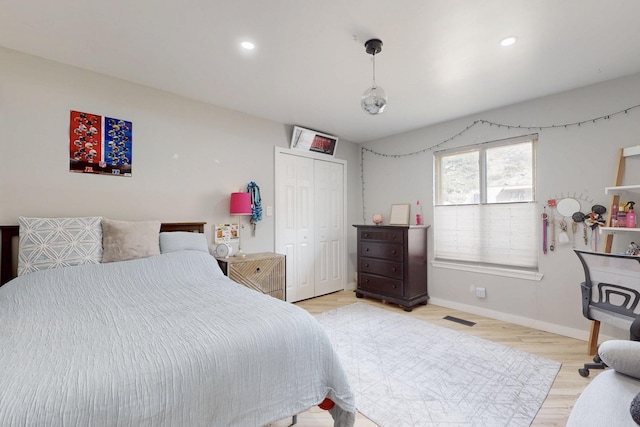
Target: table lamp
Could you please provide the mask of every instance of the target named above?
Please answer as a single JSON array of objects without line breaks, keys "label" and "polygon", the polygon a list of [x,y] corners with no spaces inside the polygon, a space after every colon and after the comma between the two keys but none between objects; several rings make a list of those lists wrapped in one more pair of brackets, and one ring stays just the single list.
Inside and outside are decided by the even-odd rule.
[{"label": "table lamp", "polygon": [[[230,202],[230,214],[233,215],[243,216],[252,215],[251,197],[250,193],[246,192],[237,192],[231,193]],[[245,257],[246,255],[242,252],[241,247],[241,230],[242,226],[241,222],[241,218],[238,218],[238,250],[234,256],[237,257]]]}]

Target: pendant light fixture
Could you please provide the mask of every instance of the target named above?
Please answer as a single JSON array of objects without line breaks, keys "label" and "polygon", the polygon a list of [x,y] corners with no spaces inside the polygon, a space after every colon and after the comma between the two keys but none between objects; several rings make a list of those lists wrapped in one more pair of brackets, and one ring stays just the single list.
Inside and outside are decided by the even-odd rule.
[{"label": "pendant light fixture", "polygon": [[381,52],[382,46],[383,44],[381,40],[377,39],[370,39],[365,44],[367,54],[371,54],[373,56],[372,60],[373,64],[373,82],[371,87],[364,92],[361,98],[361,106],[364,111],[369,114],[374,115],[382,113],[386,106],[388,98],[384,89],[376,85],[375,78],[375,55]]}]

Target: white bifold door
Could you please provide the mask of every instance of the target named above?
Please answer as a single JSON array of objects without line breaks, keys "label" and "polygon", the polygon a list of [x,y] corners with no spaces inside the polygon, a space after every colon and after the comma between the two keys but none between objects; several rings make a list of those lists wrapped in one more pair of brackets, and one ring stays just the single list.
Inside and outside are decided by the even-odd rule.
[{"label": "white bifold door", "polygon": [[278,148],[276,152],[276,199],[275,203],[276,229],[276,252],[286,255],[286,281],[287,285],[286,300],[290,302],[298,301],[344,289],[346,284],[345,191],[345,176],[346,162],[331,158],[326,160],[298,154],[289,150]]}]

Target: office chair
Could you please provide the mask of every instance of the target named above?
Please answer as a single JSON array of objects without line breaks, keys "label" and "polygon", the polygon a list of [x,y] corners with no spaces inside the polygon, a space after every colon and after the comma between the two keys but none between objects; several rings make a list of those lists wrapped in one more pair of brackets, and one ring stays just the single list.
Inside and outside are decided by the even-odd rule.
[{"label": "office chair", "polygon": [[[640,322],[636,310],[640,301],[640,257],[635,256],[593,252],[573,249],[583,265],[585,276],[585,281],[581,283],[582,307],[583,314],[587,319],[611,325],[618,328],[629,330],[631,340],[640,341]],[[587,377],[592,369],[603,369],[607,367],[597,354],[593,359],[593,363],[586,363],[578,371],[581,376]],[[597,334],[594,338],[597,346]]]}]

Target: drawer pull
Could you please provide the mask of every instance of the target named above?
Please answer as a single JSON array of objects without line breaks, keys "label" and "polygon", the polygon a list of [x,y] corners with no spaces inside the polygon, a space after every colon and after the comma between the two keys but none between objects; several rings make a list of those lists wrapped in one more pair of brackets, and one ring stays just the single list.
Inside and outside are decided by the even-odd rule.
[{"label": "drawer pull", "polygon": [[393,267],[391,270],[393,271],[391,272],[397,272],[398,271],[397,268]]},{"label": "drawer pull", "polygon": [[369,237],[369,234],[368,233],[364,233],[363,236],[364,237]]},{"label": "drawer pull", "polygon": [[366,247],[365,252],[367,252],[371,249],[367,248]]},{"label": "drawer pull", "polygon": [[366,267],[369,267],[369,264],[367,263],[366,262],[364,266]]},{"label": "drawer pull", "polygon": [[395,255],[397,252],[396,250],[392,250],[391,253]]}]

